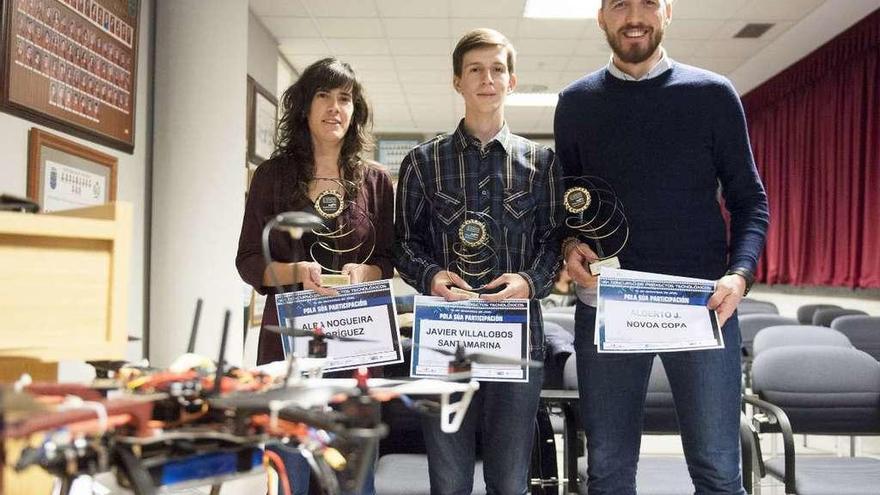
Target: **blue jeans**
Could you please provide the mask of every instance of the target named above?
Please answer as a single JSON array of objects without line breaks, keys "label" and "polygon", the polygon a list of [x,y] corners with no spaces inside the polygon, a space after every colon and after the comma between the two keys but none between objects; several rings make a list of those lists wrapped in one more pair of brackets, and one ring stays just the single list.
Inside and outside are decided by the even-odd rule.
[{"label": "blue jeans", "polygon": [[[672,389],[687,464],[697,494],[723,494],[744,495],[741,471],[739,425],[741,409],[741,338],[737,319],[735,315],[722,327],[725,349],[682,352],[659,353]],[[588,489],[590,495],[610,494],[617,495],[636,494],[636,470],[639,454],[645,397],[654,355],[650,353],[615,354],[597,353],[594,338],[596,309],[579,302],[576,311],[576,330],[575,343],[582,423],[586,432],[588,453]]]},{"label": "blue jeans", "polygon": [[[305,458],[299,453],[298,449],[277,444],[267,447],[276,453],[281,457],[286,469],[287,473],[279,473],[280,476],[284,475],[288,477],[292,495],[308,495],[310,481],[311,469]],[[367,472],[361,492],[350,493],[345,495],[375,495],[374,480],[374,469],[370,468]],[[278,494],[284,494],[281,483],[279,479]]]},{"label": "blue jeans", "polygon": [[432,495],[470,495],[473,488],[477,427],[481,431],[484,477],[489,495],[521,495],[527,493],[531,451],[543,373],[541,369],[530,369],[529,383],[481,382],[458,432],[452,434],[442,433],[437,417],[422,417],[422,426],[429,459],[429,475]]}]

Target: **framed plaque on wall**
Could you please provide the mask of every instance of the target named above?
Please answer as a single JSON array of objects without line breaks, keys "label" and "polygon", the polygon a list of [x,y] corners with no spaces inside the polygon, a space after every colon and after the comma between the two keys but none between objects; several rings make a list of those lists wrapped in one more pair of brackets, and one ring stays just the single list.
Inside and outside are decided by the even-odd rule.
[{"label": "framed plaque on wall", "polygon": [[275,142],[278,106],[277,99],[267,90],[258,84],[250,75],[247,79],[247,91],[248,95],[247,112],[248,162],[254,164],[260,164],[271,156],[275,148]]},{"label": "framed plaque on wall", "polygon": [[0,29],[2,71],[0,75],[0,107],[5,111],[47,126],[130,153],[134,147],[134,134],[139,0],[2,0],[2,23]]},{"label": "framed plaque on wall", "polygon": [[377,140],[377,145],[376,160],[387,168],[393,180],[397,179],[400,166],[402,161],[411,150],[423,140],[423,136],[419,135],[382,135]]},{"label": "framed plaque on wall", "polygon": [[28,197],[38,203],[43,211],[48,212],[100,205],[116,200],[117,168],[117,159],[114,157],[36,128],[32,128],[29,133],[29,146],[27,183]]}]

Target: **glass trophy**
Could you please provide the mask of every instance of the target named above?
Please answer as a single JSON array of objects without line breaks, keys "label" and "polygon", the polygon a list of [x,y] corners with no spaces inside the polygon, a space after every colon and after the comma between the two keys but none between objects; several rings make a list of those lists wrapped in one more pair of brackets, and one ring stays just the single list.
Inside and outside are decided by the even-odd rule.
[{"label": "glass trophy", "polygon": [[[323,219],[323,223],[310,231],[316,237],[309,250],[310,257],[322,267],[321,286],[330,287],[351,284],[350,276],[341,274],[341,266],[350,263],[362,264],[369,260],[375,248],[376,234],[375,226],[369,214],[354,200],[346,199],[346,194],[337,189],[328,189],[319,193],[313,205],[316,213]],[[340,179],[333,180],[342,190],[352,192],[349,196],[356,197],[356,190],[353,183]]]},{"label": "glass trophy", "polygon": [[576,232],[578,240],[591,246],[599,258],[588,265],[592,275],[598,275],[602,268],[607,266],[619,268],[620,264],[617,256],[624,248],[629,238],[629,227],[622,205],[610,185],[604,180],[597,177],[587,176],[583,177],[566,177],[564,182],[567,186],[563,198],[565,213],[565,225],[572,231]]},{"label": "glass trophy", "polygon": [[479,212],[466,211],[457,231],[457,237],[452,246],[452,255],[447,264],[446,270],[458,275],[472,287],[474,291],[467,291],[453,287],[450,291],[472,297],[477,297],[480,290],[493,279],[499,275],[499,255],[498,242],[500,231],[496,222],[487,214]]}]

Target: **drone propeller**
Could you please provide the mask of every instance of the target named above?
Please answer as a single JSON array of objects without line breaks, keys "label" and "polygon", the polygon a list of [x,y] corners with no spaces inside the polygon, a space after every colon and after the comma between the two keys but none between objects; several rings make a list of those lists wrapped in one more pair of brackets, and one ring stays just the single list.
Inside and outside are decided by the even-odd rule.
[{"label": "drone propeller", "polygon": [[330,340],[337,340],[343,342],[377,342],[376,340],[363,338],[342,336],[330,333],[326,333],[319,329],[313,330],[302,329],[291,327],[271,325],[266,325],[264,328],[275,333],[295,337],[315,337]]},{"label": "drone propeller", "polygon": [[531,360],[525,360],[492,355],[484,353],[466,353],[463,347],[459,345],[455,351],[426,346],[419,346],[420,349],[427,349],[448,356],[455,358],[456,361],[466,361],[477,364],[492,365],[504,365],[527,366],[531,368],[540,368],[544,366],[542,362]]},{"label": "drone propeller", "polygon": [[357,389],[353,387],[330,384],[307,384],[274,389],[261,393],[239,393],[211,399],[209,401],[212,406],[229,409],[258,410],[268,410],[272,402],[286,404],[296,407],[305,408],[324,405],[334,396],[340,394],[357,394]]}]

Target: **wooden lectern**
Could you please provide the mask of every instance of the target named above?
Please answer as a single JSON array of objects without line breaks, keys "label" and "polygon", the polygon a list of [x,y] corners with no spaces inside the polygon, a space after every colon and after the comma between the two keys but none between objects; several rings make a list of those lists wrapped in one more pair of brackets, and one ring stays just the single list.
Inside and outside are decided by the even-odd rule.
[{"label": "wooden lectern", "polygon": [[[127,203],[118,202],[104,205],[44,214],[0,212],[0,383],[11,383],[26,371],[36,380],[57,381],[57,361],[64,359],[99,360],[125,358],[127,339],[126,318],[129,262],[132,227],[132,206]],[[22,493],[34,494],[47,493],[45,476],[10,476],[9,461],[14,461],[12,445],[7,445],[7,466],[2,485],[7,495]]]}]

